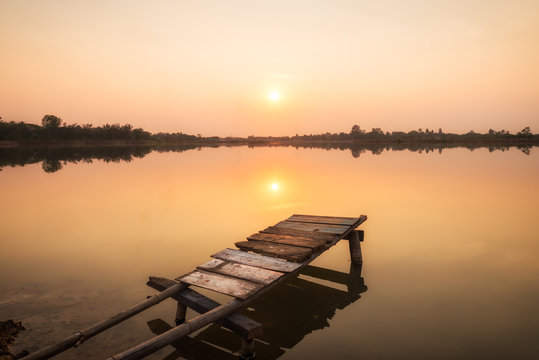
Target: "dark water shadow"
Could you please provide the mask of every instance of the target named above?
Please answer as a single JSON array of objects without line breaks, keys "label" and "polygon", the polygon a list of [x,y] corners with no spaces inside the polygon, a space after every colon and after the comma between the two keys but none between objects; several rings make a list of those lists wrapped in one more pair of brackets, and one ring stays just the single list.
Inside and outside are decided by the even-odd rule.
[{"label": "dark water shadow", "polygon": [[[302,272],[303,276],[290,279],[249,304],[247,309],[242,310],[243,314],[263,324],[263,333],[255,339],[256,359],[277,359],[298,344],[310,333],[329,327],[331,319],[335,316],[337,309],[342,310],[359,299],[361,293],[368,291],[364,279],[361,275],[361,266],[352,265],[348,274],[328,269],[308,265]],[[241,351],[240,337],[217,324],[213,324],[194,335],[185,337],[171,344],[176,349],[162,360],[186,359],[190,360],[201,359],[238,359]],[[155,319],[148,322],[149,329],[155,334],[160,334],[173,328],[162,319]],[[338,284],[345,285],[347,290],[340,290]],[[337,285],[333,287],[324,284]]]}]

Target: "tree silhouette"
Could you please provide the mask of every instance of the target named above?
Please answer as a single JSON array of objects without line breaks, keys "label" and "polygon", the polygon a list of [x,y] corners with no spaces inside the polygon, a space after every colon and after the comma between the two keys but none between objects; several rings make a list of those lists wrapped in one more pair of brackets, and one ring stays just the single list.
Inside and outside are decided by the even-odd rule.
[{"label": "tree silhouette", "polygon": [[62,119],[54,115],[53,115],[48,114],[43,117],[41,122],[43,127],[47,129],[54,129],[60,127],[62,124]]},{"label": "tree silhouette", "polygon": [[47,173],[52,173],[60,170],[64,167],[63,166],[61,162],[57,160],[53,160],[45,159],[42,163],[42,169]]}]

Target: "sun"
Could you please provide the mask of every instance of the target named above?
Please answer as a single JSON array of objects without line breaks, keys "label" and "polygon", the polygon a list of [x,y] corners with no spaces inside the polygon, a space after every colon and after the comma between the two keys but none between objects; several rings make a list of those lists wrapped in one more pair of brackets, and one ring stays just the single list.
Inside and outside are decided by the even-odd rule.
[{"label": "sun", "polygon": [[279,189],[279,185],[277,183],[273,183],[271,186],[271,187],[273,191],[277,191]]},{"label": "sun", "polygon": [[281,97],[279,92],[275,90],[272,90],[268,95],[269,99],[273,101],[278,101],[280,98]]}]

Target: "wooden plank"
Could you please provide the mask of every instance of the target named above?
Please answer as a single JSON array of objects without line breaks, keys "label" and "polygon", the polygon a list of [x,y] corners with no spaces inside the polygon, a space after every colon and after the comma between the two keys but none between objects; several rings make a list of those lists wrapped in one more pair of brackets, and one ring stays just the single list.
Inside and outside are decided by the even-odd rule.
[{"label": "wooden plank", "polygon": [[312,223],[325,224],[342,225],[346,225],[350,226],[357,222],[359,218],[347,217],[318,216],[312,215],[304,215],[294,214],[285,221],[290,221]]},{"label": "wooden plank", "polygon": [[242,250],[246,251],[250,251],[264,255],[275,257],[299,263],[305,261],[312,255],[313,251],[309,248],[301,247],[257,241],[244,241],[235,243],[236,246]]},{"label": "wooden plank", "polygon": [[256,233],[246,238],[249,240],[260,241],[264,241],[274,243],[289,245],[311,248],[315,251],[321,249],[325,246],[327,241],[322,239],[315,239],[304,237],[298,236],[282,235],[274,234]]},{"label": "wooden plank", "polygon": [[199,270],[197,270],[176,279],[181,282],[197,286],[208,289],[231,296],[242,299],[245,299],[254,294],[261,289],[263,285],[231,277]]},{"label": "wooden plank", "polygon": [[284,273],[252,266],[224,261],[219,259],[214,259],[206,263],[197,267],[199,269],[234,277],[265,285],[269,284],[281,277]]},{"label": "wooden plank", "polygon": [[337,236],[332,234],[317,232],[302,230],[293,229],[287,228],[281,228],[273,226],[272,226],[260,231],[260,233],[269,234],[276,234],[281,235],[296,236],[326,241],[327,242],[332,242]]},{"label": "wooden plank", "polygon": [[[224,317],[219,321],[224,327],[229,329],[244,338],[251,339],[262,334],[262,324],[246,316],[236,312],[235,312]],[[203,314],[220,306],[221,304],[199,293],[192,289],[188,288],[171,297],[172,298],[201,314]],[[169,287],[177,284],[177,282],[169,279],[157,277],[150,277],[147,285],[159,291],[163,291]]]},{"label": "wooden plank", "polygon": [[281,272],[288,273],[296,270],[302,265],[300,264],[265,256],[228,248],[218,253],[211,255],[211,257],[223,260],[257,267]]},{"label": "wooden plank", "polygon": [[350,229],[351,226],[334,225],[322,224],[304,223],[289,221],[282,221],[275,225],[275,227],[295,229],[300,230],[318,232],[341,235]]}]

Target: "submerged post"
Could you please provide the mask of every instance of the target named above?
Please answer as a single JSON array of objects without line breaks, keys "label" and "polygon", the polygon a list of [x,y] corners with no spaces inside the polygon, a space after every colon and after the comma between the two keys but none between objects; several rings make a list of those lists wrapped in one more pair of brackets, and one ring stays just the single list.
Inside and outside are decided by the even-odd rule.
[{"label": "submerged post", "polygon": [[250,360],[255,359],[254,344],[254,339],[249,339],[242,337],[241,340],[241,359],[244,360]]},{"label": "submerged post", "polygon": [[177,326],[185,322],[186,316],[187,306],[179,301],[177,301],[177,308],[176,312],[175,321],[176,326]]},{"label": "submerged post", "polygon": [[358,265],[362,265],[362,260],[361,243],[364,238],[364,234],[363,230],[354,230],[346,237],[349,242],[350,255],[352,264]]}]

